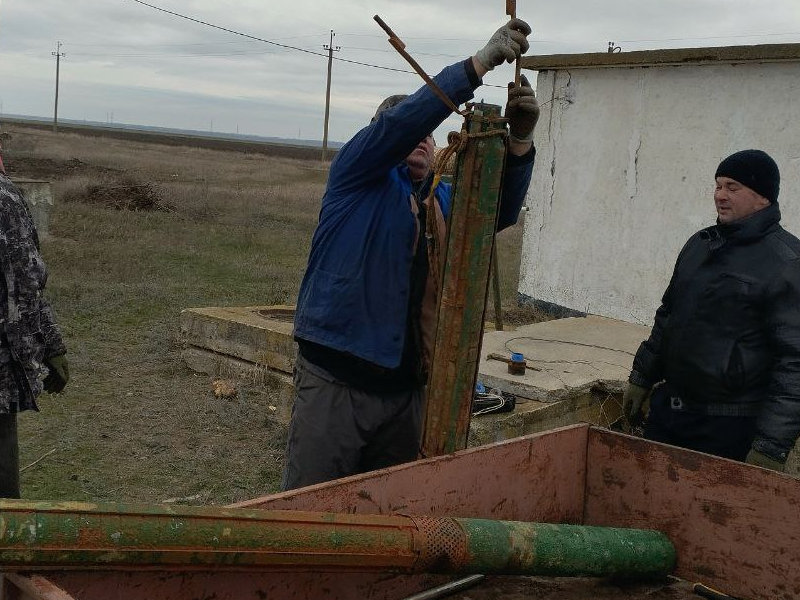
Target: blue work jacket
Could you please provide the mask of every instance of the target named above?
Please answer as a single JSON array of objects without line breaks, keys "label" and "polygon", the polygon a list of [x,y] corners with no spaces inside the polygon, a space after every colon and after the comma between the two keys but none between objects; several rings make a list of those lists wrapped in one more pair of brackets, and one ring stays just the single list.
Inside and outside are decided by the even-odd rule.
[{"label": "blue work jacket", "polygon": [[[386,368],[398,368],[403,350],[409,304],[410,278],[417,224],[411,208],[412,184],[404,160],[424,137],[436,129],[451,112],[428,88],[424,86],[394,107],[379,114],[375,121],[357,133],[338,153],[331,166],[317,227],[313,237],[307,268],[299,292],[295,320],[294,336],[358,357]],[[508,156],[499,213],[498,229],[515,224],[530,181],[534,152],[522,157]],[[458,63],[444,69],[434,80],[457,105],[470,100],[474,91],[464,63]],[[451,186],[441,182],[434,192],[446,219],[450,210]]]}]

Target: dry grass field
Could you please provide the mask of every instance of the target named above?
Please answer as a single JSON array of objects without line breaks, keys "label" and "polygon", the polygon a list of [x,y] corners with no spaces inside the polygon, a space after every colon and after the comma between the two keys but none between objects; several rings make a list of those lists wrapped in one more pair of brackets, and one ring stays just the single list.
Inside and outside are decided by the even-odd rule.
[{"label": "dry grass field", "polygon": [[[21,466],[48,455],[21,474],[24,498],[157,502],[180,497],[189,503],[227,503],[275,491],[281,475],[285,429],[273,419],[269,406],[279,387],[247,385],[235,400],[216,400],[210,388],[210,378],[192,373],[181,363],[177,315],[185,307],[295,303],[328,169],[319,162],[235,152],[94,137],[11,126],[3,155],[12,177],[47,178],[55,184],[56,204],[50,218],[51,237],[42,243],[50,274],[47,294],[55,308],[69,351],[72,379],[64,395],[41,397],[41,413],[26,413],[20,417]],[[510,319],[526,320],[531,316],[514,308],[522,226],[518,225],[498,236],[503,295]]]}]

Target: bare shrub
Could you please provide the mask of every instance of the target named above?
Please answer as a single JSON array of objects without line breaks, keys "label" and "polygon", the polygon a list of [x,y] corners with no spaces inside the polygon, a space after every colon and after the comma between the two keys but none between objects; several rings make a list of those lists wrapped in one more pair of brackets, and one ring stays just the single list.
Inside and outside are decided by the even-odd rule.
[{"label": "bare shrub", "polygon": [[97,204],[118,210],[167,212],[173,210],[165,204],[157,188],[150,182],[141,183],[131,179],[124,179],[112,185],[96,184],[87,186],[85,202],[92,204]]},{"label": "bare shrub", "polygon": [[89,186],[96,182],[96,178],[85,175],[77,175],[58,182],[54,182],[53,186],[57,201],[67,203],[84,201],[87,195],[87,191]]}]

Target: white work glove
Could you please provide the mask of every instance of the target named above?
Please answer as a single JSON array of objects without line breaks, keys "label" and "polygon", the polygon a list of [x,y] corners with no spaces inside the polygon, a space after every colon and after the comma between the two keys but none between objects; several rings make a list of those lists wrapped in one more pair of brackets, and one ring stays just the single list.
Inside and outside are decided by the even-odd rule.
[{"label": "white work glove", "polygon": [[531,28],[526,22],[517,18],[513,18],[505,25],[496,31],[484,48],[478,51],[474,57],[489,71],[505,62],[512,63],[518,55],[524,54],[530,48],[526,37],[531,34]]},{"label": "white work glove", "polygon": [[513,82],[508,84],[508,100],[505,110],[505,115],[509,120],[509,131],[511,140],[520,143],[533,142],[534,131],[540,112],[539,105],[534,92],[526,76],[521,75],[519,88],[515,86]]}]

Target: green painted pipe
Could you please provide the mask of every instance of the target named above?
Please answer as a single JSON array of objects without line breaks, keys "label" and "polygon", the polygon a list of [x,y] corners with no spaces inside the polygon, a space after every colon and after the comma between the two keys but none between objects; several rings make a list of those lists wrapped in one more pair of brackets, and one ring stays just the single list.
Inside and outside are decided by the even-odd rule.
[{"label": "green painted pipe", "polygon": [[658,578],[668,575],[674,567],[676,556],[674,547],[665,535],[657,531],[571,525],[515,522],[478,519],[457,519],[466,533],[469,572],[524,575],[531,574],[550,576],[633,576],[639,578]]},{"label": "green painted pipe", "polygon": [[330,570],[594,576],[618,575],[630,578],[661,577],[673,570],[676,551],[665,535],[654,531],[543,524],[477,519],[363,515],[200,507],[32,502],[3,499],[0,503],[0,568],[39,569],[64,569],[256,570],[295,567]]},{"label": "green painted pipe", "polygon": [[444,256],[441,278],[433,356],[427,388],[426,411],[422,442],[422,455],[427,457],[438,456],[466,448],[479,363],[482,334],[506,152],[505,140],[506,126],[500,118],[501,106],[478,103],[467,107],[472,111],[466,115],[464,126],[469,138],[457,158],[450,214],[448,219],[446,244],[431,256]]}]

